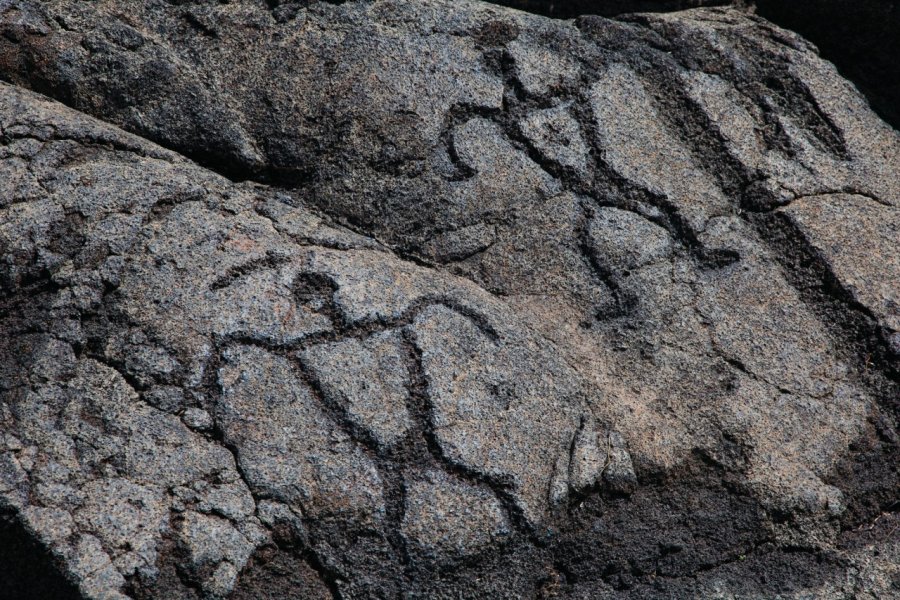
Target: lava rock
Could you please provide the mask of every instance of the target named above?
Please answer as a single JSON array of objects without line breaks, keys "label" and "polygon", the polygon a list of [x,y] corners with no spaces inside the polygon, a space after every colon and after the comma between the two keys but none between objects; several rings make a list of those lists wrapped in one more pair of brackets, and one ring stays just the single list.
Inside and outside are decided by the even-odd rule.
[{"label": "lava rock", "polygon": [[87,598],[367,597],[848,597],[893,595],[899,547],[892,516],[900,483],[897,425],[900,138],[804,39],[734,7],[563,21],[470,1],[134,3],[0,0],[0,531],[35,556],[33,576],[13,553],[0,549],[0,595],[22,597],[29,586]]}]

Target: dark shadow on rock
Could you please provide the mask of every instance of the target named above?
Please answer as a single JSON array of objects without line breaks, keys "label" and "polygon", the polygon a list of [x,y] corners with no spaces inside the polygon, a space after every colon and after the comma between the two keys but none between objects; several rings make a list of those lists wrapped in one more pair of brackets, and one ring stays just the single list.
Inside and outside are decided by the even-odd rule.
[{"label": "dark shadow on rock", "polygon": [[732,4],[729,0],[489,0],[495,3],[525,11],[557,18],[573,18],[578,16],[591,14],[610,17],[625,13],[640,12],[657,12],[681,10],[703,6],[718,6]]},{"label": "dark shadow on rock", "polygon": [[260,598],[275,600],[281,599],[300,598],[312,600],[328,600],[333,597],[332,592],[308,563],[288,552],[279,551],[272,547],[266,547],[255,554],[251,563],[242,573],[237,586],[231,596],[231,600],[248,600]]},{"label": "dark shadow on rock", "polygon": [[571,521],[552,554],[574,597],[584,597],[594,581],[602,581],[624,598],[679,598],[704,597],[706,587],[712,580],[727,581],[728,587],[764,597],[814,588],[835,575],[836,565],[825,556],[814,552],[797,552],[790,556],[774,544],[766,511],[733,475],[698,458],[684,465],[674,478],[672,473],[659,479],[651,478],[629,498],[594,496],[571,507]]},{"label": "dark shadow on rock", "polygon": [[837,487],[843,492],[847,506],[842,525],[845,530],[853,530],[870,524],[883,513],[900,511],[900,498],[897,493],[900,488],[900,442],[890,419],[883,415],[875,414],[865,433],[851,445],[848,453],[835,467],[828,483]]},{"label": "dark shadow on rock", "polygon": [[783,549],[774,542],[767,512],[734,476],[698,457],[665,476],[648,476],[631,496],[624,496],[600,492],[572,501],[557,527],[546,528],[547,537],[539,545],[513,540],[504,551],[442,573],[416,578],[415,594],[430,597],[449,589],[463,597],[474,597],[481,592],[516,591],[527,597],[527,590],[537,590],[537,598],[597,598],[599,589],[624,600],[659,598],[702,598],[718,585],[765,598],[812,589],[843,576],[845,567],[836,555],[797,548]]},{"label": "dark shadow on rock", "polygon": [[76,600],[82,598],[77,590],[58,570],[48,552],[26,532],[16,517],[9,511],[0,509],[0,597],[4,600],[31,600],[41,598],[60,600]]}]

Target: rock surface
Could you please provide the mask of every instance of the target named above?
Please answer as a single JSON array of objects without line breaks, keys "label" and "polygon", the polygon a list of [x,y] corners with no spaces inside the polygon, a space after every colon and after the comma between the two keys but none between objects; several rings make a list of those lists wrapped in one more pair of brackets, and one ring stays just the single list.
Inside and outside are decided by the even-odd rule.
[{"label": "rock surface", "polygon": [[783,27],[801,34],[820,49],[823,57],[835,63],[843,75],[853,81],[867,97],[875,111],[896,128],[900,128],[900,65],[896,59],[900,52],[900,4],[894,0],[602,0],[489,0],[494,3],[557,18],[572,18],[589,14],[613,16],[644,11],[671,11],[708,6],[730,5],[747,8]]},{"label": "rock surface", "polygon": [[896,128],[900,128],[900,65],[894,58],[900,54],[900,4],[891,0],[824,0],[793,2],[782,2],[778,0],[755,0],[759,14],[799,33],[811,40],[821,49],[822,55],[835,63],[843,75],[851,79],[866,95],[877,112]]},{"label": "rock surface", "polygon": [[[432,597],[701,598],[875,598],[896,596],[900,579],[898,404],[900,397],[900,136],[870,111],[863,97],[801,38],[733,7],[559,21],[470,1],[137,3],[0,0],[0,134],[0,528],[59,575],[40,584],[84,598]],[[29,574],[0,577],[12,597],[29,597]],[[12,573],[29,571],[0,550]]]}]

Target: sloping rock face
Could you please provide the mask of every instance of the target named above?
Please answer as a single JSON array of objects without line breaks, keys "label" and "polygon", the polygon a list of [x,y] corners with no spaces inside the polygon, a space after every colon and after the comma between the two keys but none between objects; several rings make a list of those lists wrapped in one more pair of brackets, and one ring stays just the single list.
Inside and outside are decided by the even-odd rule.
[{"label": "sloping rock face", "polygon": [[[900,136],[871,113],[864,99],[799,37],[737,10],[708,8],[669,14],[556,21],[481,3],[419,0],[330,3],[1,1],[0,10],[0,144],[0,511],[18,544],[44,547],[72,593],[86,598],[551,597],[584,598],[877,598],[900,594],[898,403],[900,333]],[[13,580],[9,595],[28,598],[29,587]]]},{"label": "sloping rock face", "polygon": [[896,128],[900,128],[900,64],[896,59],[900,52],[900,3],[893,0],[598,0],[490,0],[498,4],[559,18],[572,18],[587,14],[611,16],[642,11],[670,11],[703,6],[732,5],[745,7],[783,27],[795,31],[814,43],[828,60],[834,62],[844,76],[850,78],[866,96],[877,113]]},{"label": "sloping rock face", "polygon": [[842,73],[853,80],[867,96],[876,112],[896,128],[900,128],[900,65],[894,58],[900,54],[900,4],[894,1],[870,0],[858,3],[847,0],[828,0],[817,2],[779,2],[775,0],[757,0],[759,13],[785,27],[795,30],[814,42],[821,50],[823,55],[836,64]]}]

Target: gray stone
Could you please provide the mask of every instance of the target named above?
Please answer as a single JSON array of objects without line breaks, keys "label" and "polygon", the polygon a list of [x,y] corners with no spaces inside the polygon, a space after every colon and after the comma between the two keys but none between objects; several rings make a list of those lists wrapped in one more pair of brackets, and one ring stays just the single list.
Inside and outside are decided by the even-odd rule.
[{"label": "gray stone", "polygon": [[830,269],[855,300],[872,312],[886,329],[886,336],[900,331],[900,254],[896,251],[900,240],[900,197],[887,198],[883,201],[860,195],[835,194],[803,197],[780,210],[800,229],[812,248],[824,258]]},{"label": "gray stone", "polygon": [[589,232],[592,250],[596,253],[596,259],[610,270],[623,272],[642,267],[651,263],[666,259],[671,255],[673,248],[672,240],[664,229],[637,214],[610,207],[603,207],[596,210],[591,220]]},{"label": "gray stone", "polygon": [[439,234],[424,244],[422,250],[424,254],[435,261],[443,263],[463,260],[487,249],[495,242],[497,235],[496,227],[485,223],[478,223],[468,226]]},{"label": "gray stone", "polygon": [[[807,42],[735,7],[559,21],[470,1],[132,3],[126,14],[109,3],[0,1],[0,377],[0,527],[47,550],[60,574],[83,597],[397,597],[892,597],[898,553],[891,506],[897,491],[897,259],[900,138]],[[4,578],[19,560],[0,547]]]},{"label": "gray stone", "polygon": [[342,407],[347,413],[349,419],[355,426],[365,430],[382,446],[387,447],[401,440],[411,427],[411,418],[406,406],[409,383],[407,360],[397,334],[378,334],[362,341],[351,339],[336,343],[310,347],[303,353],[303,360],[314,372],[328,401]]},{"label": "gray stone", "polygon": [[218,374],[223,394],[216,411],[218,421],[227,441],[237,447],[237,459],[242,472],[255,492],[281,501],[314,518],[338,517],[375,524],[382,518],[384,507],[380,478],[373,464],[354,441],[334,424],[328,426],[329,417],[314,401],[308,388],[292,374],[292,368],[285,359],[254,347],[235,347],[224,354],[225,363]]},{"label": "gray stone", "polygon": [[521,123],[522,131],[545,159],[573,170],[582,178],[587,178],[589,174],[588,162],[590,155],[582,134],[580,124],[572,117],[569,105],[560,106],[531,113]]},{"label": "gray stone", "polygon": [[237,575],[249,558],[254,546],[226,520],[189,511],[185,515],[178,534],[180,542],[187,548],[189,564],[184,566],[198,571],[212,567],[212,575],[200,582],[204,590],[211,597],[225,597],[233,589]]},{"label": "gray stone", "polygon": [[580,493],[585,492],[597,484],[599,479],[612,464],[613,460],[612,439],[612,433],[601,434],[592,420],[586,420],[576,434],[570,463],[570,485],[573,491]]},{"label": "gray stone", "polygon": [[527,93],[535,95],[549,94],[556,89],[571,85],[578,80],[580,70],[576,62],[550,49],[536,45],[532,45],[520,40],[514,40],[506,46],[514,62],[516,75]]},{"label": "gray stone", "polygon": [[402,531],[409,544],[416,548],[416,555],[425,559],[444,563],[488,550],[492,545],[501,542],[511,531],[500,503],[490,492],[452,479],[442,472],[428,472],[420,479],[408,483],[405,499],[405,509]]},{"label": "gray stone", "polygon": [[718,186],[713,175],[696,168],[695,160],[684,143],[668,131],[661,116],[654,106],[654,100],[639,75],[621,63],[610,65],[590,89],[591,105],[596,124],[597,141],[604,150],[607,163],[622,176],[653,193],[664,196],[678,211],[680,215],[694,232],[702,231],[709,216],[729,211],[728,203]]},{"label": "gray stone", "polygon": [[141,570],[152,573],[156,569],[157,551],[161,533],[168,528],[168,516],[165,510],[161,490],[135,484],[125,479],[111,478],[90,483],[81,489],[86,502],[73,514],[74,521],[80,529],[94,532],[105,548],[109,549],[110,558],[119,572],[127,576]]},{"label": "gray stone", "polygon": [[213,427],[214,423],[209,413],[204,410],[191,407],[185,410],[182,419],[186,425],[192,429],[199,431],[208,431]]},{"label": "gray stone", "polygon": [[620,492],[632,491],[638,483],[631,458],[626,449],[624,440],[620,434],[613,432],[609,434],[609,448],[607,458],[608,463],[602,471],[603,479],[608,482],[613,490]]}]

